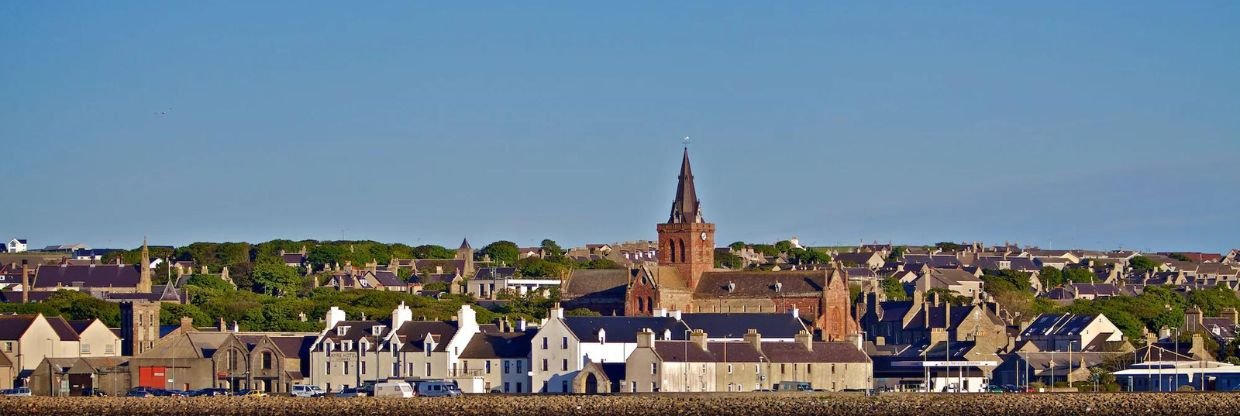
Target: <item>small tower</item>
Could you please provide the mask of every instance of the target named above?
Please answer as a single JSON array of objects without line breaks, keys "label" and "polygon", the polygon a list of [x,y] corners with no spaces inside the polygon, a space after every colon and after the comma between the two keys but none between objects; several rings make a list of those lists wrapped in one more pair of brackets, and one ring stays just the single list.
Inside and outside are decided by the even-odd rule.
[{"label": "small tower", "polygon": [[159,328],[161,303],[142,300],[121,302],[120,307],[121,320],[122,356],[133,356],[138,355],[150,349],[159,338]]},{"label": "small tower", "polygon": [[464,260],[464,270],[459,271],[466,276],[472,276],[475,269],[474,260],[474,250],[470,245],[466,237],[462,242],[456,253],[455,260]]},{"label": "small tower", "polygon": [[140,275],[140,279],[135,290],[140,293],[151,293],[152,291],[151,273],[150,266],[150,256],[146,237],[144,237],[143,244],[141,250],[141,257],[139,267]]},{"label": "small tower", "polygon": [[690,290],[695,289],[703,272],[714,269],[714,245],[715,225],[704,221],[697,196],[687,148],[685,148],[676,191],[668,222],[656,225],[659,238],[658,248],[659,266],[675,266],[682,277],[688,284]]}]

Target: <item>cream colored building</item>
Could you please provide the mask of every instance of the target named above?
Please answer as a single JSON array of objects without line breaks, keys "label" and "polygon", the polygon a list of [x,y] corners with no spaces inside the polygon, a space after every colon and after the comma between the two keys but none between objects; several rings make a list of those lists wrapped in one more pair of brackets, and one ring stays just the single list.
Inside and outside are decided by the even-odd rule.
[{"label": "cream colored building", "polygon": [[[86,337],[86,343],[82,344],[80,335],[73,325],[61,317],[45,317],[41,314],[34,315],[0,315],[0,350],[10,357],[17,372],[35,369],[46,357],[65,358],[109,356],[119,356],[120,340],[98,321],[80,324]],[[82,350],[89,347],[87,353]]]},{"label": "cream colored building", "polygon": [[626,363],[625,379],[621,384],[623,392],[739,392],[770,389],[782,382],[806,382],[815,390],[839,391],[853,389],[868,389],[872,387],[873,365],[868,356],[858,348],[857,343],[837,342],[815,342],[807,331],[799,334],[794,342],[764,342],[756,331],[750,331],[741,342],[710,342],[704,332],[694,331],[687,341],[655,341],[653,331],[641,331],[637,336],[638,346],[630,355]]}]

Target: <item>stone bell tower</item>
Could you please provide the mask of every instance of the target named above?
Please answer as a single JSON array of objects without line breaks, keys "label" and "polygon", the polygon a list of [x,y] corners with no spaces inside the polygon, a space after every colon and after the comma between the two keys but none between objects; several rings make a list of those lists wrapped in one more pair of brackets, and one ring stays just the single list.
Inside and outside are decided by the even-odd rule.
[{"label": "stone bell tower", "polygon": [[678,184],[668,221],[657,225],[659,239],[658,246],[659,266],[674,266],[688,285],[690,290],[696,288],[702,273],[714,268],[715,225],[705,221],[700,208],[700,202],[697,197],[687,148],[685,148],[678,180]]}]

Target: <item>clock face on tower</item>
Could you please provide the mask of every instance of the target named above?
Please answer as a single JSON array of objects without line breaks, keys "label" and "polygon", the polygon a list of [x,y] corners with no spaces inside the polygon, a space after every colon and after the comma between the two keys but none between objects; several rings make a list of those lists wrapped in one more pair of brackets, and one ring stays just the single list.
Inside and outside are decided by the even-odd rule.
[{"label": "clock face on tower", "polygon": [[702,232],[700,235],[700,239],[703,241],[706,241],[708,236],[706,232]]}]

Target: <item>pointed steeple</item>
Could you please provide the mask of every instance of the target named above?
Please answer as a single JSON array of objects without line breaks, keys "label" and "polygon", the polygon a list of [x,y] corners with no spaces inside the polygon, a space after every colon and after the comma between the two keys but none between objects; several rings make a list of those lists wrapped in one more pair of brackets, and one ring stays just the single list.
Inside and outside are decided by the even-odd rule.
[{"label": "pointed steeple", "polygon": [[141,251],[141,257],[139,267],[140,279],[135,290],[140,293],[151,293],[152,288],[149,251],[146,237],[144,235],[143,245]]},{"label": "pointed steeple", "polygon": [[701,215],[700,208],[700,202],[697,197],[694,184],[688,152],[686,147],[684,151],[678,182],[676,193],[669,218],[668,223],[701,223],[705,222]]},{"label": "pointed steeple", "polygon": [[468,238],[464,238],[459,248],[460,249],[472,249],[467,239]]}]

